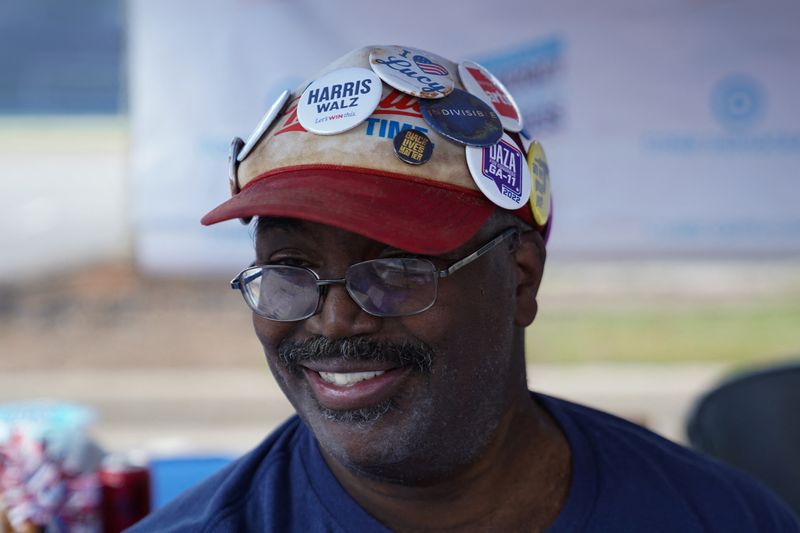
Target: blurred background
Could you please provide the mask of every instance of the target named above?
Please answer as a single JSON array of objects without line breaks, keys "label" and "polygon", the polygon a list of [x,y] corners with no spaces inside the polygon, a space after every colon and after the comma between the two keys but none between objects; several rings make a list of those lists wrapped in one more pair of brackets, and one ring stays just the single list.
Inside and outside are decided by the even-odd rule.
[{"label": "blurred background", "polygon": [[403,44],[429,50],[454,60],[474,59],[492,70],[518,99],[529,132],[543,141],[550,163],[556,213],[538,318],[527,334],[531,387],[618,413],[679,441],[686,441],[685,419],[697,397],[733,371],[796,360],[800,355],[800,52],[800,4],[791,0],[565,1],[422,2],[223,0],[4,0],[0,5],[0,402],[47,398],[82,403],[97,412],[93,433],[107,450],[141,449],[155,454],[216,452],[235,455],[250,448],[292,411],[269,374],[245,304],[227,282],[252,259],[252,230],[232,221],[204,229],[199,217],[228,197],[226,152],[232,136],[246,137],[276,96],[349,50],[367,44]]}]

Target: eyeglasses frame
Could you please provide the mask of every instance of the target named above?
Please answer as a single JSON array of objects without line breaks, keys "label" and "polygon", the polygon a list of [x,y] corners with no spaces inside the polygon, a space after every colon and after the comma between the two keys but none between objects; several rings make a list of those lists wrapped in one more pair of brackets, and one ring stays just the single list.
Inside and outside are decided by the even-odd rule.
[{"label": "eyeglasses frame", "polygon": [[[258,275],[246,278],[244,273],[254,268],[262,269],[271,266],[283,266],[281,265],[257,265],[253,263],[244,269],[230,281],[230,289],[239,290],[251,310],[263,318],[277,322],[295,322],[308,319],[321,311],[326,288],[331,285],[343,285],[351,298],[357,306],[369,315],[384,318],[392,318],[418,315],[428,310],[435,304],[438,297],[438,280],[446,278],[484,255],[503,242],[511,238],[512,240],[509,251],[515,250],[519,242],[519,230],[515,228],[508,228],[473,252],[443,269],[437,269],[433,262],[425,258],[414,258],[431,264],[434,275],[434,295],[431,303],[419,311],[394,315],[375,314],[364,308],[352,294],[346,282],[346,277],[333,279],[321,279],[317,273],[309,268],[285,265],[284,268],[290,268],[302,270],[309,272],[314,276],[318,291],[318,300],[316,308],[310,313],[303,317],[283,320],[265,317],[258,312],[251,303],[245,289],[246,284],[261,275],[260,270]],[[382,260],[380,259],[372,259],[350,265],[347,270],[362,264]],[[391,259],[404,259],[400,257]]]}]

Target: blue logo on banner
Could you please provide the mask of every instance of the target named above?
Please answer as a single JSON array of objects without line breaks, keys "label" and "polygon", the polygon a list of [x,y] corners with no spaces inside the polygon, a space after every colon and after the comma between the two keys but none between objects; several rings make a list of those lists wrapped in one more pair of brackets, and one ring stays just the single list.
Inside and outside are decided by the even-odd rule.
[{"label": "blue logo on banner", "polygon": [[764,113],[765,101],[765,93],[761,86],[756,79],[745,75],[732,75],[720,80],[713,88],[710,101],[711,111],[720,124],[727,129],[736,132],[740,132],[753,126],[761,119]]},{"label": "blue logo on banner", "polygon": [[705,152],[724,154],[737,153],[800,153],[800,130],[776,130],[772,128],[756,128],[767,115],[767,90],[754,76],[739,74],[722,77],[712,88],[709,100],[711,114],[725,131],[711,134],[686,132],[662,131],[647,133],[642,138],[642,146],[645,150],[665,153],[682,154]]}]

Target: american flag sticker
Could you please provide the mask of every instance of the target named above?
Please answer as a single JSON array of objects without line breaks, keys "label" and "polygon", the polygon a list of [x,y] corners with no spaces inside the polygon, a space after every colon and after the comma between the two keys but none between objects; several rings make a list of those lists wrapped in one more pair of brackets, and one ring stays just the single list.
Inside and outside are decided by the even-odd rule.
[{"label": "american flag sticker", "polygon": [[443,66],[432,61],[428,58],[422,55],[414,55],[413,60],[419,69],[423,72],[430,75],[445,76],[449,74],[448,70]]}]

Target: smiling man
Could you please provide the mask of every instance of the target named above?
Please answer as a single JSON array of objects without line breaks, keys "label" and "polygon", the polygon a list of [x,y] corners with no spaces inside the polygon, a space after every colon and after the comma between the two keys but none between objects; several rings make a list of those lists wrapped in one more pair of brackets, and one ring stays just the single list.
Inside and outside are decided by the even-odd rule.
[{"label": "smiling man", "polygon": [[133,528],[138,531],[380,531],[458,530],[475,531],[799,531],[792,515],[763,488],[742,475],[611,415],[527,391],[524,330],[535,319],[550,224],[549,172],[541,146],[521,133],[522,119],[509,93],[486,69],[472,62],[455,63],[421,50],[386,45],[361,49],[346,55],[289,96],[280,97],[247,143],[236,138],[231,153],[232,198],[205,216],[204,224],[256,217],[256,260],[231,282],[253,312],[253,324],[272,373],[297,413],[253,451]]}]

